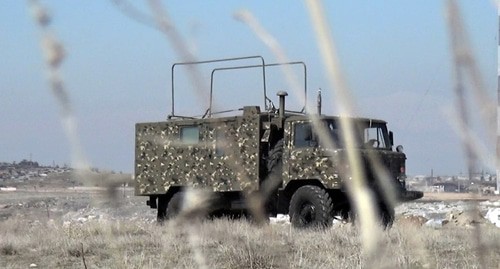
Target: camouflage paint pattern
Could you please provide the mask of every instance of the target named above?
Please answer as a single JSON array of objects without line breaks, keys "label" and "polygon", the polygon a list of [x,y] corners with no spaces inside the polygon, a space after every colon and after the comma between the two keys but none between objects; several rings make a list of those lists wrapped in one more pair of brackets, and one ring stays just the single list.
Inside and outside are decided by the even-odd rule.
[{"label": "camouflage paint pattern", "polygon": [[338,151],[327,150],[319,147],[306,147],[296,148],[292,145],[295,138],[295,133],[292,131],[295,124],[310,122],[307,120],[294,120],[285,122],[285,135],[283,161],[283,185],[286,186],[291,180],[312,179],[318,180],[327,188],[336,189],[341,187],[340,167],[338,165],[340,164]]},{"label": "camouflage paint pattern", "polygon": [[[211,119],[173,119],[165,122],[143,123],[136,124],[136,152],[135,165],[136,195],[150,195],[166,193],[171,186],[186,186],[210,188],[214,191],[250,191],[258,189],[259,177],[259,143],[261,116],[257,107],[246,107],[242,116]],[[181,140],[182,128],[197,126],[200,134],[197,142],[191,143]]]},{"label": "camouflage paint pattern", "polygon": [[[164,122],[140,123],[136,125],[136,156],[135,165],[136,195],[150,195],[165,194],[171,186],[187,186],[208,188],[214,191],[241,191],[250,192],[258,190],[261,180],[259,171],[260,159],[267,154],[259,151],[268,149],[265,134],[270,125],[282,125],[281,119],[274,113],[260,113],[259,107],[245,107],[242,116],[202,119],[172,119]],[[342,187],[342,180],[349,180],[345,149],[326,149],[322,147],[301,147],[295,148],[292,142],[295,138],[294,125],[309,122],[308,116],[286,116],[283,132],[275,132],[270,135],[279,135],[278,139],[284,138],[284,145],[282,162],[283,166],[282,178],[284,187],[293,180],[317,179],[328,189],[338,189]],[[405,160],[404,154],[386,150],[361,150],[363,158],[376,152],[383,164],[396,179]],[[185,127],[198,127],[199,133],[196,141],[183,141],[180,136]],[[370,119],[355,119],[360,122]],[[331,119],[336,117],[325,117]]]},{"label": "camouflage paint pattern", "polygon": [[[307,118],[295,117],[291,120],[287,120],[285,124],[284,131],[285,135],[283,161],[283,186],[286,186],[290,181],[295,180],[312,179],[319,180],[324,187],[328,189],[337,189],[342,188],[343,181],[350,180],[350,175],[349,166],[345,149],[328,149],[321,147],[295,147],[292,141],[295,141],[294,125],[298,124],[311,122]],[[405,177],[405,173],[400,171],[401,166],[405,166],[406,156],[402,153],[398,153],[391,150],[367,149],[359,149],[361,158],[365,160],[364,168],[366,169],[368,180],[372,180],[376,177],[371,173],[371,159],[374,158],[380,161],[382,165],[395,182]],[[369,119],[360,118],[355,121],[364,122],[369,121]],[[336,117],[328,117],[333,120]]]}]

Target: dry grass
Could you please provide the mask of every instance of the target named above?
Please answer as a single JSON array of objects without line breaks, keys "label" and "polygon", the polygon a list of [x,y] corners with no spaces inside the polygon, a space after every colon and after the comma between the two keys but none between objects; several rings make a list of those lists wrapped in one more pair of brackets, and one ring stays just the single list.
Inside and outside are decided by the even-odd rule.
[{"label": "dry grass", "polygon": [[[470,240],[473,235],[473,229],[453,228],[435,230],[427,227],[405,226],[397,226],[383,234],[376,257],[369,260],[363,256],[360,236],[357,228],[349,224],[339,225],[326,231],[311,231],[297,230],[285,225],[254,226],[248,222],[221,219],[190,224],[197,229],[199,246],[197,250],[203,255],[208,268],[479,268],[478,260]],[[13,218],[0,223],[0,268],[27,268],[32,262],[43,268],[83,268],[83,255],[89,268],[194,268],[199,266],[193,256],[193,249],[189,242],[186,225],[172,222],[162,226],[137,222],[89,222],[82,224],[63,224],[56,221],[28,223],[26,220]],[[500,258],[500,234],[497,228],[482,227],[485,267],[497,269]]]}]

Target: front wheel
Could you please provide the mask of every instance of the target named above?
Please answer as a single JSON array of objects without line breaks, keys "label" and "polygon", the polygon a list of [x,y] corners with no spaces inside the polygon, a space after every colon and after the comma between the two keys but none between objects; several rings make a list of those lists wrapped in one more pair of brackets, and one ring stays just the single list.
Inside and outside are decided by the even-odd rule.
[{"label": "front wheel", "polygon": [[290,202],[289,213],[292,225],[298,228],[322,228],[330,226],[332,223],[332,215],[331,215],[333,207],[332,201],[328,193],[323,189],[319,187],[311,185],[305,185],[296,190],[292,197]]}]

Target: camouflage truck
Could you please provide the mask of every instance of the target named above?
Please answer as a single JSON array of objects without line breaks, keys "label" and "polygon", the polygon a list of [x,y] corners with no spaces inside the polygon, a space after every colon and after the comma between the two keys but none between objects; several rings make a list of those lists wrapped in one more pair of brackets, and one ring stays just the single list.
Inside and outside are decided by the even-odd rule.
[{"label": "camouflage truck", "polygon": [[[212,69],[212,80],[215,71],[251,68],[262,68],[264,94],[265,108],[262,112],[260,106],[245,106],[239,109],[236,115],[224,116],[212,111],[212,89],[210,89],[210,107],[204,115],[197,117],[178,116],[174,112],[174,66],[181,64],[204,64],[223,61],[219,60],[173,64],[172,70],[172,113],[165,122],[136,123],[135,172],[135,195],[150,196],[147,205],[157,209],[157,219],[162,221],[178,214],[185,190],[189,187],[208,189],[214,192],[217,202],[213,204],[212,210],[229,212],[244,211],[249,208],[245,198],[252,193],[264,193],[266,215],[289,214],[292,224],[296,227],[329,226],[334,216],[348,217],[352,211],[352,200],[345,188],[350,178],[345,171],[349,166],[341,133],[339,117],[321,115],[321,101],[314,116],[327,132],[326,137],[318,134],[311,122],[311,117],[302,111],[290,111],[285,109],[285,92],[278,92],[280,106],[276,109],[266,94],[265,72],[267,68],[284,64],[266,64],[261,56],[225,59],[226,62],[257,57],[263,61],[258,65],[235,66]],[[351,118],[355,126],[356,149],[360,154],[366,179],[376,195],[379,214],[384,224],[389,225],[394,217],[394,209],[383,197],[371,159],[375,156],[402,201],[421,198],[423,193],[406,191],[405,182],[405,156],[400,145],[393,151],[393,133],[388,131],[386,121],[364,118]],[[307,96],[306,65],[298,61],[285,64],[298,64],[304,67],[304,90]],[[327,143],[335,147],[326,147]]]}]

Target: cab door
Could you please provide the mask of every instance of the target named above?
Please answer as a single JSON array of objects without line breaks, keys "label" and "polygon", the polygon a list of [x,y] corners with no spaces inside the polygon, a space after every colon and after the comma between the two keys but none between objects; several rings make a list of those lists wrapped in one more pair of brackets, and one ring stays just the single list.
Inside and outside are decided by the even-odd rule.
[{"label": "cab door", "polygon": [[318,161],[321,161],[320,153],[313,135],[312,127],[310,121],[306,120],[301,120],[299,121],[294,121],[286,122],[285,127],[288,135],[285,143],[284,160],[287,160],[286,164],[284,163],[285,180],[306,179],[317,179],[320,177],[321,171],[316,168]]}]

